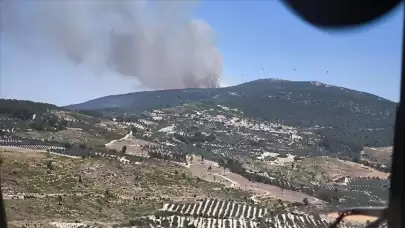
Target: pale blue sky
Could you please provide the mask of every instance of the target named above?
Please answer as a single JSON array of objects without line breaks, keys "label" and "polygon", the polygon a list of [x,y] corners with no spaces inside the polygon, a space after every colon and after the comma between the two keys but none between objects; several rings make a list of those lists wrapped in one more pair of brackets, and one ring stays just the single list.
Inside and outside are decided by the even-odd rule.
[{"label": "pale blue sky", "polygon": [[[194,15],[208,22],[216,32],[218,41],[224,60],[223,82],[228,85],[242,83],[242,74],[245,74],[245,81],[261,78],[261,64],[264,68],[264,77],[280,78],[290,80],[313,80],[372,93],[398,102],[399,94],[399,87],[402,23],[403,14],[398,9],[385,19],[366,29],[345,33],[334,34],[320,31],[302,22],[277,1],[202,1]],[[101,96],[136,91],[136,86],[128,79],[109,74],[100,76],[82,66],[77,66],[55,55],[49,50],[44,49],[36,56],[30,55],[13,46],[13,40],[3,34],[0,38],[1,43],[0,50],[0,97],[37,100],[62,105],[81,102]]]}]

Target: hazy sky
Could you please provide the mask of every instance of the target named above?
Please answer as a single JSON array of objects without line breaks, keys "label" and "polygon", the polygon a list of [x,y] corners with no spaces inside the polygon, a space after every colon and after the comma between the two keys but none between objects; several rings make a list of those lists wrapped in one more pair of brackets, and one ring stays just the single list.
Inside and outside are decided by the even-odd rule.
[{"label": "hazy sky", "polygon": [[[215,32],[218,45],[223,59],[222,85],[232,85],[242,83],[242,73],[245,81],[257,79],[261,76],[291,80],[306,80],[317,81],[372,93],[398,102],[399,88],[402,23],[403,13],[397,10],[384,20],[366,29],[343,33],[329,33],[320,31],[302,22],[277,1],[201,1],[193,14],[193,18],[202,19],[209,23]],[[0,97],[7,98],[27,99],[63,105],[80,102],[106,95],[139,91],[139,86],[132,78],[120,76],[112,72],[98,72],[81,65],[74,64],[53,50],[45,47],[33,55],[15,44],[15,40],[5,34],[0,33]],[[262,74],[261,64],[265,70]]]}]

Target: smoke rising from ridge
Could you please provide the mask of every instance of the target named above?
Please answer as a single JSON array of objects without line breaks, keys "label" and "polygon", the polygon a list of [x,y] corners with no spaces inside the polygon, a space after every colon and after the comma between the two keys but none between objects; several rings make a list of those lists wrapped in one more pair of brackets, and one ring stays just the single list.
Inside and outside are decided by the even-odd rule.
[{"label": "smoke rising from ridge", "polygon": [[95,1],[32,1],[0,0],[1,17],[0,32],[10,36],[21,47],[25,50],[39,42],[47,47],[61,52],[72,62],[95,68],[114,71],[123,76],[136,78],[143,86],[153,89],[168,89],[198,87],[219,87],[219,82],[222,71],[222,56],[216,45],[213,32],[210,25],[200,20],[191,20],[189,14],[193,8],[189,1],[124,1]]}]

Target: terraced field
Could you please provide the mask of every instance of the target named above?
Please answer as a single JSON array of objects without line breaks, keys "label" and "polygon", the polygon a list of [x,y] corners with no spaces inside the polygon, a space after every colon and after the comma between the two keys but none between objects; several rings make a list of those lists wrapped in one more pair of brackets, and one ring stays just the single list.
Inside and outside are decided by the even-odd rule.
[{"label": "terraced field", "polygon": [[151,227],[194,227],[201,228],[205,227],[210,228],[252,228],[267,227],[271,228],[292,227],[328,227],[329,221],[321,219],[316,218],[313,216],[305,216],[289,214],[280,214],[264,220],[260,222],[252,220],[241,218],[237,219],[233,218],[199,218],[179,216],[173,215],[174,216],[158,217],[154,216],[146,217],[138,221],[139,227],[147,225]]},{"label": "terraced field", "polygon": [[19,148],[15,150],[0,148],[0,155],[4,161],[3,170],[3,193],[6,200],[6,206],[9,222],[14,223],[29,220],[33,221],[44,220],[64,221],[87,220],[104,222],[124,221],[154,212],[165,203],[177,201],[188,201],[192,202],[202,198],[213,197],[219,199],[229,199],[248,200],[250,194],[239,190],[226,188],[222,185],[194,178],[188,174],[186,169],[175,164],[153,160],[146,160],[139,162],[128,157],[124,160],[120,157],[95,156],[83,159],[82,157],[72,158],[53,154],[46,152]]},{"label": "terraced field", "polygon": [[[193,227],[202,228],[206,227],[227,228],[255,228],[268,227],[275,228],[320,227],[328,228],[331,222],[327,217],[323,217],[316,215],[300,214],[288,212],[272,211],[264,208],[237,202],[227,201],[222,201],[207,199],[202,202],[193,204],[165,204],[158,214],[143,217],[132,222],[133,225],[138,225],[138,227],[144,227],[148,226],[153,227]],[[347,223],[343,222],[340,227],[362,227],[359,224]]]},{"label": "terraced field", "polygon": [[263,217],[264,215],[268,213],[268,209],[261,207],[238,202],[230,201],[225,201],[214,199],[206,199],[202,202],[191,204],[165,204],[161,210],[162,211],[172,212],[175,214],[179,214],[191,216],[196,217],[206,217],[227,218],[229,217],[234,218],[238,218],[255,219]]}]

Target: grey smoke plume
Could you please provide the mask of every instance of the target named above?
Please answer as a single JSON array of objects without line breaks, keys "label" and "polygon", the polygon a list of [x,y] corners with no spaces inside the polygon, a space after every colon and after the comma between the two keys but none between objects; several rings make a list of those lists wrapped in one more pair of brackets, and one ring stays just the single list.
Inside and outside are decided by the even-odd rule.
[{"label": "grey smoke plume", "polygon": [[222,56],[215,42],[213,31],[208,24],[200,20],[191,20],[189,14],[193,5],[188,1],[130,1],[122,0],[52,1],[31,1],[1,0],[1,22],[0,31],[6,35],[10,35],[20,45],[29,46],[36,42],[64,53],[68,59],[77,64],[82,64],[93,67],[113,70],[121,75],[135,78],[146,87],[154,89],[166,89],[200,87],[218,87],[222,68]]}]

